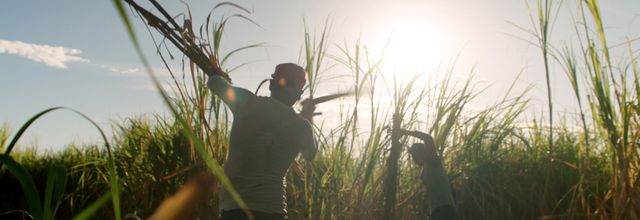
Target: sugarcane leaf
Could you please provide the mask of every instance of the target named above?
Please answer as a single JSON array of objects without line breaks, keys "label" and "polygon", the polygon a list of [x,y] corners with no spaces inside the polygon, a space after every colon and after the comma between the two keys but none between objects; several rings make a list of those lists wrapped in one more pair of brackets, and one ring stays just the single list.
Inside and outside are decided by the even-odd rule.
[{"label": "sugarcane leaf", "polygon": [[226,54],[223,58],[220,63],[220,65],[223,65],[229,57],[230,57],[234,54],[238,52],[243,51],[248,49],[260,47],[264,45],[263,43],[257,43],[259,44],[254,44],[238,48],[231,51]]},{"label": "sugarcane leaf", "polygon": [[34,182],[31,176],[23,166],[18,163],[12,158],[9,155],[3,154],[0,157],[0,162],[5,165],[8,169],[19,181],[27,200],[28,205],[32,216],[36,219],[43,219],[43,214],[40,197],[38,191]]},{"label": "sugarcane leaf", "polygon": [[9,144],[6,149],[4,153],[5,155],[9,155],[12,150],[15,146],[17,142],[22,135],[27,129],[30,125],[43,115],[49,112],[62,108],[63,107],[53,107],[40,112],[37,114],[33,116],[25,123],[23,125],[18,131]]},{"label": "sugarcane leaf", "polygon": [[61,202],[62,195],[64,194],[64,190],[66,186],[67,179],[66,178],[66,170],[64,166],[55,165],[50,167],[48,173],[46,186],[45,190],[44,211],[44,219],[55,219],[55,215],[58,207]]},{"label": "sugarcane leaf", "polygon": [[112,192],[111,191],[107,191],[107,192],[95,201],[88,207],[85,209],[80,213],[73,218],[73,220],[82,220],[89,219],[103,206],[110,200],[112,196]]},{"label": "sugarcane leaf", "polygon": [[247,9],[235,3],[231,2],[220,2],[222,3],[218,3],[214,8],[214,10],[220,7],[225,6],[231,6],[237,9],[239,9],[249,14],[251,14],[251,12]]}]

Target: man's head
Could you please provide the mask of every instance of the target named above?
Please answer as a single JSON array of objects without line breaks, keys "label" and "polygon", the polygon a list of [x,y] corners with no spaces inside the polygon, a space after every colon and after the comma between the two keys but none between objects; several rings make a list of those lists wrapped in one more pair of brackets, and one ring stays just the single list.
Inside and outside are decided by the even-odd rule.
[{"label": "man's head", "polygon": [[427,155],[426,148],[425,144],[421,143],[414,143],[409,149],[410,154],[414,161],[415,162],[419,165],[423,165],[425,160],[426,160]]},{"label": "man's head", "polygon": [[270,81],[270,86],[271,96],[281,102],[287,105],[292,105],[298,100],[299,100],[302,93],[302,90],[306,82],[305,75],[305,69],[293,63],[283,63],[277,65]]}]

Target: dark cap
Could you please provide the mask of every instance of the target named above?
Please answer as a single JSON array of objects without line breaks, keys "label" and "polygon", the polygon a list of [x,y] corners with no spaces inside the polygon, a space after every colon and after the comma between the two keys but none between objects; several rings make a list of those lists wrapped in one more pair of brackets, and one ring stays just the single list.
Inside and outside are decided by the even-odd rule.
[{"label": "dark cap", "polygon": [[280,79],[284,79],[284,83],[281,84],[302,90],[306,82],[305,73],[305,69],[300,66],[296,64],[292,63],[283,63],[277,65],[274,72],[271,76],[277,82],[282,82]]}]

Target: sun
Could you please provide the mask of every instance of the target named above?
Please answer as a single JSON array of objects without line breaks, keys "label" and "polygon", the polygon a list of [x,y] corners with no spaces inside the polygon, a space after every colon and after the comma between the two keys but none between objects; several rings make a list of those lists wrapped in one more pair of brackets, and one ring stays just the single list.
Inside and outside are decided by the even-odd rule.
[{"label": "sun", "polygon": [[392,32],[385,54],[385,59],[386,63],[392,66],[393,70],[396,74],[406,75],[410,75],[435,69],[441,61],[444,45],[444,41],[440,37],[439,33],[427,24],[422,24],[413,22],[407,23],[398,24]]}]

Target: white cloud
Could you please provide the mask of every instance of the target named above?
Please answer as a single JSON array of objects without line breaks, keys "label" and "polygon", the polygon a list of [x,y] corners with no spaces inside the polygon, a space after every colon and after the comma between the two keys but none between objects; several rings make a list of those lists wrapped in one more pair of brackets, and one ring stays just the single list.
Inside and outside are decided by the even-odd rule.
[{"label": "white cloud", "polygon": [[62,69],[67,68],[66,63],[71,62],[89,62],[89,60],[76,55],[82,54],[81,50],[73,48],[68,48],[57,46],[42,45],[25,43],[20,41],[9,41],[0,39],[0,53],[6,53],[21,56],[36,62],[40,62],[45,64],[48,66]]},{"label": "white cloud", "polygon": [[140,71],[140,69],[138,68],[133,68],[121,69],[113,67],[109,67],[108,70],[111,72],[117,73],[125,75],[129,75],[139,73]]},{"label": "white cloud", "polygon": [[109,71],[122,74],[129,74],[136,73],[140,70],[137,68],[121,69],[113,68],[109,68]]}]

